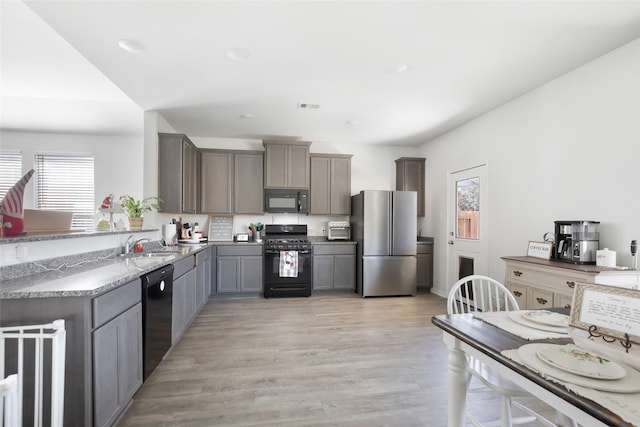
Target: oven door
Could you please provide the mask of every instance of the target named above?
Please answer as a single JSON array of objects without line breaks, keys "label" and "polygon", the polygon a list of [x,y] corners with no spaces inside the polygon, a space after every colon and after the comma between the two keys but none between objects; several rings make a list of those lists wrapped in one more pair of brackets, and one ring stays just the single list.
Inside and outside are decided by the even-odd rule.
[{"label": "oven door", "polygon": [[265,249],[264,256],[264,281],[265,285],[282,284],[284,285],[289,284],[311,284],[312,276],[312,250],[298,250],[298,273],[296,277],[283,277],[280,273],[281,251],[275,250]]}]

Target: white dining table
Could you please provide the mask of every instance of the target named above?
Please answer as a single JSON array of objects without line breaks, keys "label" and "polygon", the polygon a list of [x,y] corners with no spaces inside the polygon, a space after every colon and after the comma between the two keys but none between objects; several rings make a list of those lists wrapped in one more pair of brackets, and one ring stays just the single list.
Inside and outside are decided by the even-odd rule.
[{"label": "white dining table", "polygon": [[525,344],[536,342],[546,342],[558,344],[572,343],[571,338],[548,340],[527,340],[474,317],[472,314],[434,315],[431,323],[443,330],[443,338],[448,350],[448,372],[447,376],[448,427],[463,427],[465,423],[465,415],[466,397],[470,376],[466,369],[466,355],[471,355],[557,410],[559,416],[558,425],[566,427],[571,425],[571,419],[582,425],[591,427],[608,426],[633,426],[618,415],[594,401],[571,392],[560,384],[545,378],[535,371],[503,355],[502,351],[516,349]]}]

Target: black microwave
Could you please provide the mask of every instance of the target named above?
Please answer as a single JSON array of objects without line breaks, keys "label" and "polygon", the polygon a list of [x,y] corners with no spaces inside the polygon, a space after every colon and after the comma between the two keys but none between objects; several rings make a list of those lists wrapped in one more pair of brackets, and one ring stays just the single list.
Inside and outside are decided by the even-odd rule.
[{"label": "black microwave", "polygon": [[308,207],[309,203],[308,198],[308,190],[290,189],[265,189],[265,212],[270,213],[289,213],[308,214]]}]

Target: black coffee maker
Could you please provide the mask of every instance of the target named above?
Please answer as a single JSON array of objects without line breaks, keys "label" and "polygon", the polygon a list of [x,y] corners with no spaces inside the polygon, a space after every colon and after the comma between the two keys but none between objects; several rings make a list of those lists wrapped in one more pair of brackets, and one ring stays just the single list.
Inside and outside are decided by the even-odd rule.
[{"label": "black coffee maker", "polygon": [[553,254],[553,259],[558,261],[569,262],[577,264],[596,264],[596,253],[599,247],[599,221],[555,221],[555,240]]}]

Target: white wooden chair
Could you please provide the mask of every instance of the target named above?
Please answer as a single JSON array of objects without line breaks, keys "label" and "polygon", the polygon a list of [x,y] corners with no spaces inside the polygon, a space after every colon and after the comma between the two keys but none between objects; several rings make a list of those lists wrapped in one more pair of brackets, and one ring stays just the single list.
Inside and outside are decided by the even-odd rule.
[{"label": "white wooden chair", "polygon": [[[501,376],[483,363],[471,356],[467,356],[467,371],[486,386],[470,388],[469,392],[487,391],[487,388],[501,395],[501,418],[489,423],[482,424],[472,415],[466,412],[464,417],[476,427],[495,425],[509,426],[530,423],[535,421],[547,427],[553,427],[557,426],[550,421],[521,403],[512,399],[516,397],[533,397],[532,395],[515,384]],[[447,309],[449,314],[495,311],[511,311],[520,310],[515,298],[506,287],[499,282],[489,277],[478,275],[471,275],[458,280],[449,291],[447,302]],[[512,417],[512,407],[518,407],[526,416]]]},{"label": "white wooden chair", "polygon": [[0,381],[0,424],[4,419],[4,426],[8,427],[11,426],[18,426],[18,418],[19,420],[18,411],[19,406],[18,403],[18,378],[17,374],[13,374]]}]

